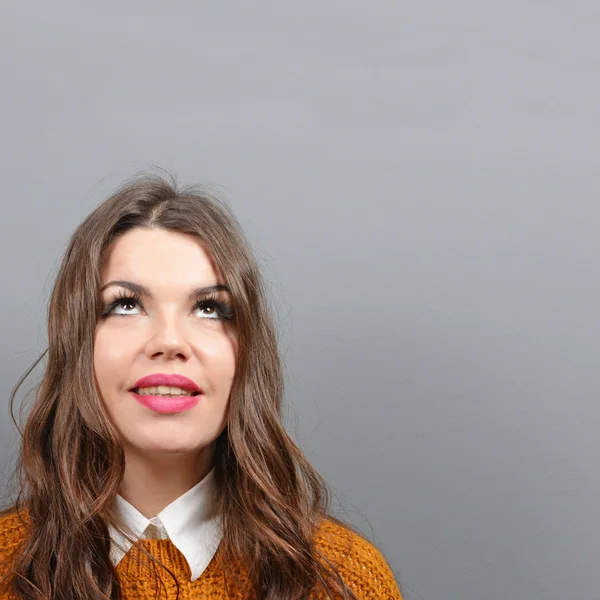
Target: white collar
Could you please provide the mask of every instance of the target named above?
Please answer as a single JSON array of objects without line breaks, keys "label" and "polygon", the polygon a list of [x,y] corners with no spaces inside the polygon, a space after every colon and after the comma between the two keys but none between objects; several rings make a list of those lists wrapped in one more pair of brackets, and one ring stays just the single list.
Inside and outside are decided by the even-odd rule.
[{"label": "white collar", "polygon": [[[166,507],[154,518],[148,519],[118,493],[115,498],[115,506],[120,515],[131,529],[137,539],[146,538],[170,539],[186,559],[191,571],[191,581],[195,581],[204,571],[215,554],[222,537],[221,521],[213,514],[212,497],[215,485],[213,468],[201,481]],[[112,541],[110,555],[112,563],[116,566],[133,545],[109,525],[109,529]]]}]

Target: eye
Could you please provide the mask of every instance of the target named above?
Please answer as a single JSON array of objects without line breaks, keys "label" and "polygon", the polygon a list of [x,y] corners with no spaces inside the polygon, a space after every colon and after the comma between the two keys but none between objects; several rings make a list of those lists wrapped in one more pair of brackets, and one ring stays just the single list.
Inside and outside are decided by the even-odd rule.
[{"label": "eye", "polygon": [[204,318],[211,319],[232,319],[232,312],[231,308],[227,303],[216,300],[201,300],[194,306],[199,309]]},{"label": "eye", "polygon": [[120,312],[115,312],[115,309],[121,307],[135,305],[139,304],[140,296],[132,295],[120,295],[111,302],[104,312],[102,316],[108,316],[113,314],[117,316],[124,316],[130,314],[137,314],[130,311]]}]

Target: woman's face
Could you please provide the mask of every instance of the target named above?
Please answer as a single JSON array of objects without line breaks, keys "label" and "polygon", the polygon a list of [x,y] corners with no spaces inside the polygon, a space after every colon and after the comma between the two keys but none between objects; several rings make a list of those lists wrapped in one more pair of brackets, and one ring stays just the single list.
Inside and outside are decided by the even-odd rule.
[{"label": "woman's face", "polygon": [[[194,236],[157,229],[136,228],[117,239],[109,250],[102,267],[102,286],[103,316],[97,321],[94,349],[94,369],[101,396],[112,421],[120,433],[125,452],[170,454],[212,452],[213,443],[225,427],[228,402],[235,369],[236,341],[231,321],[226,320],[229,297],[227,290],[190,297],[195,289],[223,284],[202,244]],[[183,375],[193,381],[202,392],[196,405],[181,412],[160,412],[139,402],[131,392],[140,378],[157,373]],[[112,304],[118,297],[135,295],[123,284],[110,284],[114,281],[127,282],[145,287],[137,300],[121,299]]]}]

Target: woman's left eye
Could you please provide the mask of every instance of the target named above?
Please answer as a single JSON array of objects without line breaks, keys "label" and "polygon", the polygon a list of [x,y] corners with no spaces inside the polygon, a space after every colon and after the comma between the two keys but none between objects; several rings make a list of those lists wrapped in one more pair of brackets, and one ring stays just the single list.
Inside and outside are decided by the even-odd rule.
[{"label": "woman's left eye", "polygon": [[228,320],[233,317],[233,312],[228,303],[212,300],[202,300],[196,304],[196,308],[200,309],[205,318],[212,319],[219,319]]},{"label": "woman's left eye", "polygon": [[200,309],[200,312],[210,319],[214,319],[218,317],[217,307],[213,304],[209,302],[199,302],[196,304],[196,308]]}]

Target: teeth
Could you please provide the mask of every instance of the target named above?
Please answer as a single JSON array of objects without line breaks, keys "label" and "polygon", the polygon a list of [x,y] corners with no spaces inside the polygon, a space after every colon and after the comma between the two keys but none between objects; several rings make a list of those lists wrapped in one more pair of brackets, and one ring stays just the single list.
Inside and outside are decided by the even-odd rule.
[{"label": "teeth", "polygon": [[154,387],[138,388],[137,391],[138,394],[144,396],[150,395],[169,396],[190,396],[194,393],[188,390],[184,390],[178,387],[164,386],[152,386]]}]

